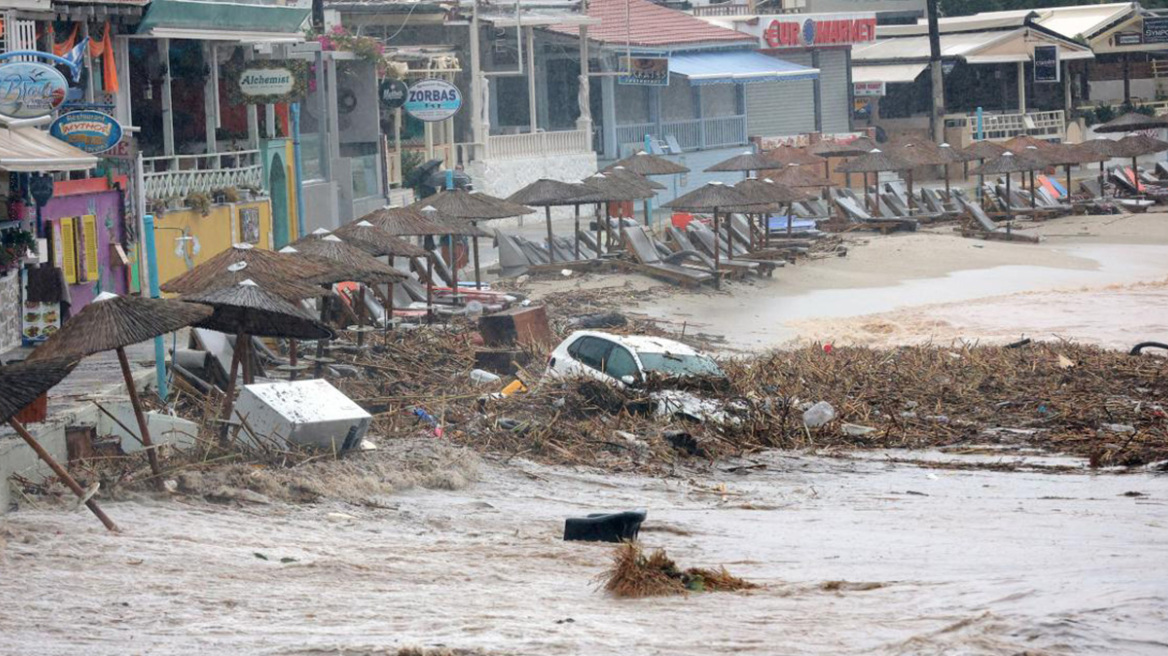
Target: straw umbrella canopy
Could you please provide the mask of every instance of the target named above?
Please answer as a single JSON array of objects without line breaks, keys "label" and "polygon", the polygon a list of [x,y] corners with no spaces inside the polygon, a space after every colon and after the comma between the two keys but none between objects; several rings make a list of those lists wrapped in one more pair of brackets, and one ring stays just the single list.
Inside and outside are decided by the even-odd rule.
[{"label": "straw umbrella canopy", "polygon": [[657,191],[663,190],[668,187],[647,177],[630,170],[622,166],[611,166],[604,169],[603,173],[607,175],[614,175],[620,179],[627,182],[644,188],[648,190]]},{"label": "straw umbrella canopy", "polygon": [[883,171],[894,171],[911,169],[912,165],[901,158],[876,148],[865,154],[841,164],[836,170],[840,172],[853,173],[862,173],[865,177],[865,188],[868,173],[876,173],[875,198],[874,212],[878,212],[880,197],[880,192],[878,174]]},{"label": "straw umbrella canopy", "polygon": [[673,175],[687,173],[691,169],[661,157],[641,151],[633,155],[617,161],[609,168],[622,167],[640,175],[646,176]]},{"label": "straw umbrella canopy", "polygon": [[823,139],[808,147],[807,152],[824,158],[837,158],[850,157],[862,155],[870,151],[876,145],[872,144],[857,143],[858,140],[847,143],[840,142],[829,139]]},{"label": "straw umbrella canopy", "polygon": [[1113,147],[1113,154],[1118,157],[1131,158],[1133,183],[1138,190],[1139,185],[1137,159],[1140,156],[1148,155],[1168,150],[1168,142],[1141,134],[1132,134],[1124,137],[1116,142]]},{"label": "straw umbrella canopy", "polygon": [[1102,198],[1106,198],[1106,186],[1105,165],[1107,161],[1114,157],[1118,156],[1118,151],[1116,147],[1117,141],[1105,138],[1097,138],[1076,144],[1075,148],[1082,152],[1087,153],[1102,158],[1097,160],[1099,164],[1099,176],[1098,176]]},{"label": "straw umbrella canopy", "polygon": [[[588,190],[579,184],[544,178],[534,181],[508,197],[508,202],[535,207],[544,207],[545,213],[549,261],[555,262],[555,250],[553,246],[554,239],[551,216],[551,207],[557,206],[575,205],[576,230],[579,231],[579,209],[582,197],[588,196]],[[575,244],[575,257],[579,260],[579,243],[577,234]]]},{"label": "straw umbrella canopy", "polygon": [[1047,140],[1038,139],[1029,135],[1018,135],[1006,141],[1002,145],[1007,149],[1017,154],[1022,154],[1028,148],[1034,148],[1041,152],[1052,151],[1057,147],[1055,143]]},{"label": "straw umbrella canopy", "polygon": [[[428,207],[433,208],[443,216],[458,220],[466,221],[477,230],[477,222],[481,220],[494,220],[522,216],[535,212],[532,208],[480,192],[457,189],[443,191],[416,202],[414,205],[423,209]],[[479,235],[471,233],[476,289],[481,287],[481,270],[478,239]],[[451,261],[451,269],[454,276],[455,297],[457,301],[457,264]],[[452,242],[451,249],[451,260],[455,257]],[[466,232],[449,236],[467,236]]]},{"label": "straw umbrella canopy", "polygon": [[386,256],[393,257],[414,257],[426,255],[424,249],[414,244],[393,235],[364,219],[358,219],[342,226],[332,233],[347,243],[364,251],[374,257]]},{"label": "straw umbrella canopy", "polygon": [[715,164],[705,169],[706,172],[745,172],[764,170],[773,166],[773,160],[766,153],[758,153],[747,151]]},{"label": "straw umbrella canopy", "polygon": [[298,252],[327,259],[338,265],[334,270],[313,278],[319,283],[333,283],[350,280],[371,284],[402,282],[409,276],[378,260],[361,249],[347,243],[335,235],[330,234],[318,239],[308,239],[300,240],[291,246]]},{"label": "straw umbrella canopy", "polygon": [[161,472],[124,347],[155,338],[192,324],[209,315],[205,308],[174,300],[115,295],[110,293],[103,293],[66,322],[30,355],[31,360],[58,357],[83,357],[97,353],[112,350],[116,352],[129,397],[138,422],[141,442],[147,454],[155,484],[161,486]]},{"label": "straw umbrella canopy", "polygon": [[19,412],[64,379],[78,365],[79,357],[52,357],[0,366],[0,423],[7,423],[50,468],[110,531],[117,531],[118,527],[102,510],[87,491],[45,450],[16,417]]},{"label": "straw umbrella canopy", "polygon": [[1160,116],[1150,116],[1137,112],[1129,112],[1101,125],[1094,126],[1094,132],[1099,133],[1111,133],[1130,132],[1164,128],[1168,127],[1168,118]]},{"label": "straw umbrella canopy", "polygon": [[835,186],[831,179],[812,172],[802,165],[792,164],[768,172],[767,178],[778,184],[793,188],[814,188]]},{"label": "straw umbrella canopy", "polygon": [[806,149],[783,145],[770,150],[765,153],[770,164],[769,168],[775,168],[777,164],[783,166],[792,164],[805,165],[813,165],[826,164],[826,158],[813,154],[809,153]]},{"label": "straw umbrella canopy", "polygon": [[1071,144],[1061,143],[1044,153],[1044,158],[1047,163],[1053,166],[1064,166],[1066,173],[1066,187],[1068,197],[1072,192],[1071,166],[1088,164],[1097,162],[1101,163],[1109,160],[1111,156],[1089,148],[1085,148],[1080,144]]},{"label": "straw umbrella canopy", "polygon": [[907,169],[908,177],[909,207],[910,215],[915,206],[914,181],[913,168],[923,166],[943,166],[946,184],[946,194],[949,194],[949,186],[948,164],[952,163],[952,152],[943,152],[940,146],[929,140],[920,140],[901,143],[893,147],[892,151],[898,157],[911,164],[912,168]]},{"label": "straw umbrella canopy", "polygon": [[703,212],[710,211],[713,215],[715,240],[714,242],[715,284],[720,287],[720,263],[721,259],[719,211],[749,208],[760,205],[741,191],[720,182],[710,182],[663,205],[667,208]]},{"label": "straw umbrella canopy", "polygon": [[183,300],[205,306],[208,316],[195,325],[229,334],[235,334],[236,338],[221,418],[220,440],[225,443],[234,400],[235,385],[240,363],[246,357],[250,357],[248,344],[253,336],[325,340],[333,337],[332,331],[311,317],[299,307],[265,290],[254,281],[249,279],[224,287],[187,296]]},{"label": "straw umbrella canopy", "polygon": [[[608,202],[629,202],[649,199],[656,195],[655,191],[639,185],[632,184],[621,178],[619,174],[598,173],[581,180],[580,185],[587,191],[577,201],[585,203],[595,203],[597,207],[596,216],[596,235],[598,247],[600,245],[603,225],[603,234],[608,236],[608,247],[612,246],[613,238],[609,221]],[[623,208],[619,216],[623,219]],[[597,257],[602,256],[598,250]],[[604,207],[603,213],[600,207]]]},{"label": "straw umbrella canopy", "polygon": [[976,170],[979,175],[995,175],[1004,174],[1006,178],[1006,203],[1007,210],[1013,206],[1010,197],[1010,173],[1024,173],[1044,166],[1044,162],[1035,159],[1025,154],[1018,154],[1008,151],[998,157],[987,161]]},{"label": "straw umbrella canopy", "polygon": [[[998,158],[1009,149],[996,142],[985,140],[981,140],[973,143],[961,150],[961,152],[967,159],[967,161],[978,161],[979,165],[984,165],[986,160]],[[984,176],[979,175],[979,179],[977,191],[979,200],[981,198],[982,188],[984,184]],[[968,176],[968,169],[966,172]]]},{"label": "straw umbrella canopy", "polygon": [[234,245],[188,271],[170,280],[161,286],[163,292],[181,294],[191,294],[251,279],[277,295],[290,300],[298,300],[324,295],[325,291],[313,285],[304,282],[327,272],[330,266],[323,262],[312,262],[284,254],[256,248],[246,242]]},{"label": "straw umbrella canopy", "polygon": [[[765,241],[769,244],[770,232],[768,214],[771,208],[782,211],[783,206],[809,199],[811,195],[788,186],[775,182],[769,178],[761,179],[751,177],[738,183],[733,187],[758,204],[761,209],[758,211]],[[787,220],[788,234],[792,230],[789,215]]]}]

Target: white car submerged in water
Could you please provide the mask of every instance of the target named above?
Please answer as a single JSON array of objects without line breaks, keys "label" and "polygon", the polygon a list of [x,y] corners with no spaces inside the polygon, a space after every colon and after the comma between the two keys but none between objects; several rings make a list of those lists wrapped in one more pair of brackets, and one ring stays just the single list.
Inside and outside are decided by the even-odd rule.
[{"label": "white car submerged in water", "polygon": [[[622,388],[641,387],[651,376],[666,381],[690,378],[725,379],[725,374],[713,359],[680,342],[656,337],[618,335],[596,331],[576,331],[556,347],[549,357],[547,375],[555,379],[592,378]],[[732,421],[723,402],[702,397],[688,391],[677,389],[660,389],[647,394],[656,404],[654,411],[658,416],[719,423]]]}]

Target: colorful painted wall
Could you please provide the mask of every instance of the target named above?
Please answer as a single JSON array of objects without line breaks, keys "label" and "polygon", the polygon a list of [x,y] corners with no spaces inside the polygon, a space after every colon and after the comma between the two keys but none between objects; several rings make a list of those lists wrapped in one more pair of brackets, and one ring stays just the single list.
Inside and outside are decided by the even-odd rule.
[{"label": "colorful painted wall", "polygon": [[224,251],[233,244],[244,242],[251,243],[260,248],[273,249],[274,241],[270,200],[213,205],[206,217],[196,210],[167,211],[155,218],[156,232],[155,236],[158,259],[160,282],[165,282]]},{"label": "colorful painted wall", "polygon": [[[86,280],[70,285],[71,311],[76,313],[102,291],[123,294],[127,292],[129,271],[111,247],[122,243],[124,238],[124,205],[123,192],[103,178],[56,182],[53,198],[43,207],[42,214],[47,229],[53,229],[55,235],[61,235],[62,220],[69,220],[82,238],[77,239],[78,253],[84,256],[78,259],[76,278]],[[96,240],[88,240],[83,232],[84,220],[87,216],[95,216]],[[94,271],[84,264],[94,257],[97,261],[96,276],[89,275]]]},{"label": "colorful painted wall", "polygon": [[297,220],[297,195],[299,191],[295,184],[294,147],[292,139],[280,139],[263,140],[260,146],[264,171],[264,187],[269,193],[272,206],[273,234],[273,247],[279,249],[298,238]]}]

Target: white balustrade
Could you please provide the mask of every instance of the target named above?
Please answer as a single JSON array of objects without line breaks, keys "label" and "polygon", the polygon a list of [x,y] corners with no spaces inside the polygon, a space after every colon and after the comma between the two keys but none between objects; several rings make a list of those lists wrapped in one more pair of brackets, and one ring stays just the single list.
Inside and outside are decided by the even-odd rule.
[{"label": "white balustrade", "polygon": [[247,186],[263,187],[263,169],[258,149],[199,155],[180,155],[143,158],[146,197],[153,199],[166,199],[176,197],[184,197],[191,193],[209,194],[216,189]]}]

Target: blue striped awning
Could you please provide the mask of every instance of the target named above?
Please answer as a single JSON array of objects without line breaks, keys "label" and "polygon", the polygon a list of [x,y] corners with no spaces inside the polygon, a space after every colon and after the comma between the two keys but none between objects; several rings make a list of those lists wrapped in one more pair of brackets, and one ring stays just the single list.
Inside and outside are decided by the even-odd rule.
[{"label": "blue striped awning", "polygon": [[686,76],[692,85],[812,80],[819,78],[819,70],[784,61],[755,51],[721,51],[717,52],[695,52],[672,54],[669,58],[670,72]]}]

